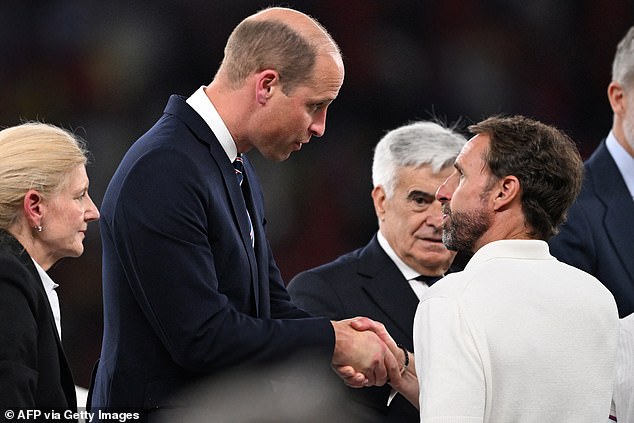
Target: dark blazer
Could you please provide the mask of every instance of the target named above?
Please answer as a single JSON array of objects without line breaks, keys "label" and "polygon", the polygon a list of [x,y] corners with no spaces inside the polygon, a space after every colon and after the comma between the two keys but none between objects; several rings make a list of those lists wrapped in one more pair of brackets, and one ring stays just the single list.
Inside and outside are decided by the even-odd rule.
[{"label": "dark blazer", "polygon": [[5,230],[0,230],[0,340],[0,411],[8,408],[39,409],[76,410],[76,396],[72,375],[61,344],[50,305],[40,277],[31,258],[19,242]]},{"label": "dark blazer", "polygon": [[[364,247],[341,256],[334,261],[296,275],[289,284],[288,289],[294,303],[315,315],[321,315],[336,320],[360,316],[365,316],[383,323],[392,337],[410,351],[413,351],[413,319],[419,302],[408,282],[397,267],[380,246],[376,236]],[[348,388],[348,394],[352,400],[365,405],[375,411],[356,421],[409,422],[419,422],[419,411],[400,395],[396,396],[388,409],[387,400],[391,390],[388,384],[384,386],[359,389]]]},{"label": "dark blazer", "polygon": [[616,165],[607,148],[604,140],[595,151],[585,164],[585,176],[582,191],[568,213],[568,221],[560,227],[560,233],[550,241],[551,252],[556,257],[595,276],[612,292],[617,304],[620,318],[634,312],[634,202]]},{"label": "dark blazer", "polygon": [[328,318],[312,318],[291,303],[265,235],[265,224],[262,192],[250,162],[245,158],[245,192],[255,233],[255,249],[251,246],[245,201],[231,164],[220,144],[202,118],[180,96],[171,96],[162,116],[153,127],[131,146],[114,174],[103,200],[100,223],[103,252],[104,329],[101,356],[90,391],[92,408],[149,410],[169,405],[173,394],[194,382],[227,368],[252,363],[264,363],[281,358],[303,347],[325,351],[330,359],[334,346],[334,332]]}]

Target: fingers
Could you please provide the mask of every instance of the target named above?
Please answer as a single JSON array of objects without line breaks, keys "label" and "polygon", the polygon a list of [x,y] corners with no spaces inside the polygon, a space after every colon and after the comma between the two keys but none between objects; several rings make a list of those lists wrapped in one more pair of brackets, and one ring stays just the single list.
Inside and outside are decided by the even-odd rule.
[{"label": "fingers", "polygon": [[382,325],[377,322],[366,317],[356,317],[350,320],[350,326],[359,331],[371,330],[377,326],[377,324]]},{"label": "fingers", "polygon": [[[375,367],[374,365],[373,380],[368,377],[368,386],[376,385],[377,386],[381,386],[388,382],[389,379],[388,368],[387,364],[390,362],[386,358],[392,355],[387,348],[383,345],[378,345],[381,350],[382,360],[376,363]],[[378,341],[382,344],[382,341]]]},{"label": "fingers", "polygon": [[369,386],[382,386],[390,380],[399,380],[401,367],[392,349],[400,351],[381,323],[365,318],[355,318],[346,320],[332,322],[335,332],[335,350],[333,354],[332,365],[336,372],[348,386],[354,387]]},{"label": "fingers", "polygon": [[389,349],[385,356],[385,360],[384,364],[386,369],[388,381],[390,381],[396,384],[400,383],[400,381],[402,374],[402,365],[393,353]]},{"label": "fingers", "polygon": [[334,368],[335,371],[347,386],[354,388],[361,388],[367,386],[368,380],[363,373],[356,372],[351,366],[342,366]]},{"label": "fingers", "polygon": [[379,322],[370,319],[366,317],[357,317],[350,320],[350,326],[359,331],[369,330],[377,334],[381,340],[385,343],[395,357],[399,357],[399,349],[396,343],[388,332],[383,324]]}]

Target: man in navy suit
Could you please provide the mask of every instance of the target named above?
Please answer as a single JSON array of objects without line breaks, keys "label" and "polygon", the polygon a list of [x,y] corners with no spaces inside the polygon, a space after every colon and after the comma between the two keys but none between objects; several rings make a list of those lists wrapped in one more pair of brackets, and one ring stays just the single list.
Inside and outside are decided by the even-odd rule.
[{"label": "man in navy suit", "polygon": [[[435,198],[436,191],[452,171],[455,159],[466,141],[462,135],[432,122],[419,121],[398,128],[387,133],[375,147],[372,171],[373,186],[372,197],[380,229],[366,246],[346,254],[331,262],[299,274],[293,278],[288,287],[292,300],[302,308],[314,314],[337,320],[357,316],[366,316],[383,323],[394,339],[409,351],[413,351],[413,321],[419,299],[431,284],[448,272],[456,253],[446,249],[442,242],[442,215],[439,202]],[[395,422],[418,422],[420,417],[417,409],[399,394],[388,406],[391,389],[388,385],[361,390],[349,388],[347,394],[350,400],[366,406],[358,411],[358,421]]]},{"label": "man in navy suit", "polygon": [[585,177],[582,191],[568,213],[568,221],[560,228],[560,233],[549,242],[554,256],[597,277],[612,293],[617,303],[621,318],[634,312],[634,226],[631,221],[634,216],[634,26],[628,32],[618,45],[612,66],[612,80],[608,87],[608,96],[613,113],[613,128],[585,164]]},{"label": "man in navy suit", "polygon": [[325,355],[324,366],[350,364],[367,386],[399,378],[400,365],[375,333],[354,331],[348,321],[331,322],[328,318],[312,317],[291,303],[265,235],[263,197],[255,172],[244,153],[254,148],[268,159],[282,161],[313,137],[324,134],[327,107],[337,96],[345,74],[339,49],[325,29],[309,16],[287,8],[270,8],[252,15],[238,25],[229,38],[222,63],[212,82],[187,98],[172,95],[160,120],[129,149],[110,183],[102,204],[104,328],[101,356],[91,388],[91,407],[112,412],[133,410],[141,413],[141,419],[150,421],[164,409],[190,405],[171,402],[178,392],[228,369],[271,363],[303,350]]}]

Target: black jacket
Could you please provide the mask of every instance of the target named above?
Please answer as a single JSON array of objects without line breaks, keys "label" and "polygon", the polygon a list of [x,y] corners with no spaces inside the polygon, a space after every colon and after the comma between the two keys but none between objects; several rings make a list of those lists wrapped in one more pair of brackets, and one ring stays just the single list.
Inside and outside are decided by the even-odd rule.
[{"label": "black jacket", "polygon": [[21,244],[6,231],[0,230],[0,409],[4,410],[9,408],[36,409],[76,410],[76,397],[72,375],[61,344],[50,305],[40,277],[31,258]]}]

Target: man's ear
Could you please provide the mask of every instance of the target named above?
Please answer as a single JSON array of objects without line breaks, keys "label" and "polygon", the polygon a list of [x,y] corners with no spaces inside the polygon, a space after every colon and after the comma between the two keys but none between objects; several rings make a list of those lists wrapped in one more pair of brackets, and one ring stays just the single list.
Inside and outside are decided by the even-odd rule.
[{"label": "man's ear", "polygon": [[387,197],[383,186],[379,185],[374,187],[371,194],[373,201],[374,206],[376,215],[379,220],[383,220],[385,213],[385,201]]},{"label": "man's ear", "polygon": [[23,202],[23,209],[24,215],[30,227],[35,228],[33,227],[41,226],[42,219],[44,206],[43,205],[43,198],[39,192],[32,189],[27,191],[24,197]]},{"label": "man's ear", "polygon": [[510,175],[500,179],[495,185],[493,189],[497,191],[494,201],[494,210],[497,211],[508,207],[513,202],[520,199],[521,187],[518,178],[512,175]]},{"label": "man's ear", "polygon": [[279,73],[272,69],[266,69],[261,71],[256,74],[256,99],[259,104],[264,105],[272,96],[276,90],[280,89],[280,84]]},{"label": "man's ear", "polygon": [[622,115],[625,111],[627,104],[623,87],[617,81],[612,81],[608,86],[607,92],[609,101],[614,114],[617,115]]}]

